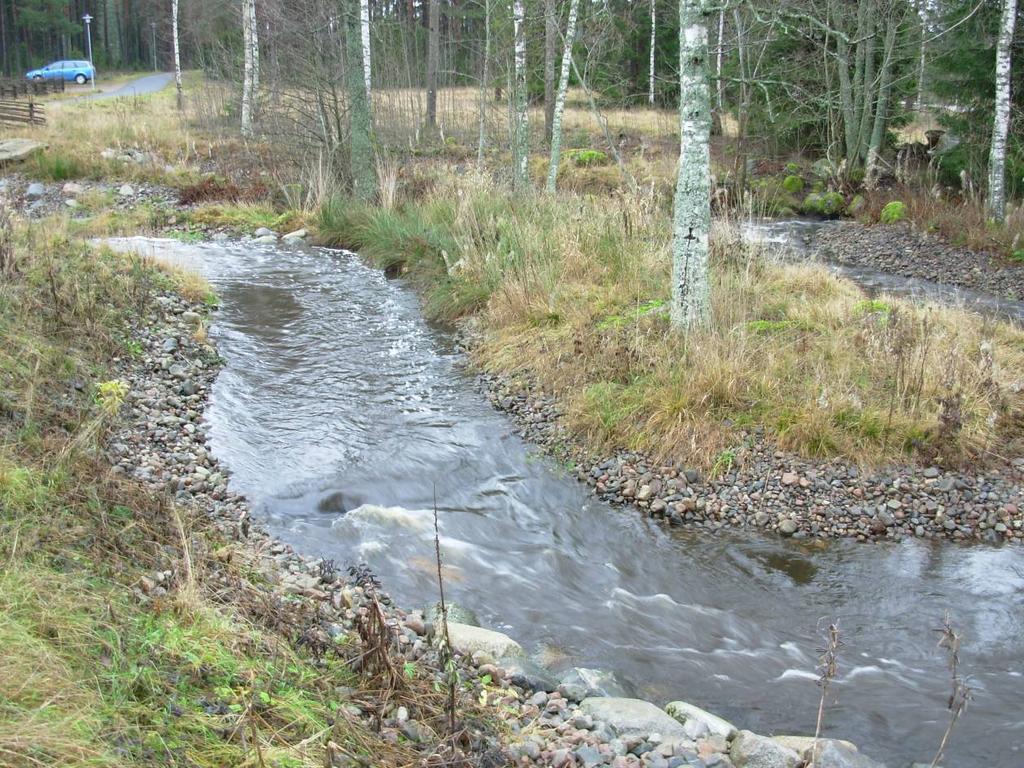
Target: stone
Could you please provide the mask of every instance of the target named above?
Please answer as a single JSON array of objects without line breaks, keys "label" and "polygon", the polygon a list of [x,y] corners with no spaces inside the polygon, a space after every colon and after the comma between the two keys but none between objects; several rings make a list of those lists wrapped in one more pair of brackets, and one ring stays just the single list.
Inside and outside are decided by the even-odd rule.
[{"label": "stone", "polygon": [[176,338],[172,337],[167,337],[162,344],[162,350],[167,353],[172,353],[178,350],[179,346],[179,343]]},{"label": "stone", "polygon": [[934,479],[940,477],[940,470],[935,467],[927,467],[923,472],[923,477],[930,479]]},{"label": "stone", "polygon": [[[448,621],[462,624],[466,624],[474,626],[479,626],[480,622],[475,612],[455,602],[446,602],[446,608]],[[440,603],[435,603],[426,606],[422,612],[425,621],[428,623],[437,627],[440,621]]]},{"label": "stone", "polygon": [[23,138],[12,138],[0,141],[0,163],[13,162],[17,162],[29,158],[34,154],[45,149],[47,145],[41,142],[35,140]]},{"label": "stone", "polygon": [[884,765],[860,753],[855,746],[847,742],[829,739],[821,739],[816,747],[812,749],[811,755],[815,768],[885,768]]},{"label": "stone", "polygon": [[73,199],[67,199],[64,204],[69,208],[73,209],[77,208],[79,204],[77,200]]},{"label": "stone", "polygon": [[86,191],[84,186],[76,182],[70,181],[63,185],[62,192],[65,195],[78,195],[83,193]]},{"label": "stone", "polygon": [[659,734],[663,743],[677,743],[690,741],[682,725],[660,708],[649,702],[637,699],[614,697],[593,697],[582,700],[580,711],[608,724],[619,738],[626,740],[633,738],[646,739],[653,733]]},{"label": "stone", "polygon": [[792,472],[786,472],[782,474],[781,483],[786,486],[790,486],[796,484],[799,478],[797,474]]},{"label": "stone", "polygon": [[525,657],[510,657],[497,660],[499,665],[505,672],[504,679],[508,680],[511,684],[527,690],[540,691],[551,693],[558,689],[558,680],[547,669]]},{"label": "stone", "polygon": [[272,236],[276,239],[277,235],[274,231],[266,227],[259,227],[254,233],[254,237],[258,239],[261,238]]},{"label": "stone", "polygon": [[855,751],[858,749],[853,743],[842,740],[816,739],[810,736],[778,735],[771,737],[773,741],[796,752],[803,758],[808,761],[811,757],[810,752],[816,743],[820,742],[833,741]]},{"label": "stone", "polygon": [[559,682],[558,690],[565,698],[576,701],[581,701],[587,698],[604,696],[619,697],[625,697],[627,692],[615,677],[613,673],[600,670],[576,667],[571,669],[562,676]]},{"label": "stone", "polygon": [[[448,635],[453,648],[464,655],[471,656],[477,652],[484,652],[494,658],[524,655],[522,647],[508,636],[500,632],[470,625],[448,621]],[[440,633],[435,631],[435,637],[439,639]]]},{"label": "stone", "polygon": [[788,517],[779,522],[778,529],[783,535],[791,536],[796,532],[798,527],[796,522]]},{"label": "stone", "polygon": [[37,200],[45,195],[45,187],[40,183],[36,182],[31,184],[26,188],[25,196],[27,200]]},{"label": "stone", "polygon": [[125,184],[120,187],[118,191],[118,195],[122,197],[130,197],[135,195],[135,190],[130,184]]},{"label": "stone", "polygon": [[680,701],[674,701],[665,706],[666,712],[684,725],[692,721],[696,721],[704,725],[709,734],[723,737],[731,740],[737,732],[736,727],[724,719],[686,702]]},{"label": "stone", "polygon": [[803,761],[797,752],[774,741],[770,738],[758,735],[746,730],[741,730],[731,742],[729,756],[736,768],[797,768]]},{"label": "stone", "polygon": [[272,244],[277,242],[277,236],[272,234],[270,235],[258,236],[254,238],[253,243],[260,244]]},{"label": "stone", "polygon": [[301,240],[306,238],[308,232],[304,229],[299,229],[292,232],[288,233],[283,236],[283,239],[287,241]]}]

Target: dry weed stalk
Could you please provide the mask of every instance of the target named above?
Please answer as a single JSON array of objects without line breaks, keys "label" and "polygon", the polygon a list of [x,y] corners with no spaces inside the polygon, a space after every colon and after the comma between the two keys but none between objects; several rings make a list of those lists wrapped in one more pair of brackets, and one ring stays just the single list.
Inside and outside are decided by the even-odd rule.
[{"label": "dry weed stalk", "polygon": [[366,565],[352,566],[349,571],[356,584],[362,588],[368,600],[356,615],[356,628],[361,647],[360,672],[365,680],[373,681],[382,693],[381,700],[381,711],[385,710],[388,699],[403,686],[402,676],[390,652],[394,643],[393,631],[387,622],[379,591],[380,584]]},{"label": "dry weed stalk", "polygon": [[943,756],[955,725],[973,697],[973,693],[966,678],[962,677],[959,672],[959,653],[962,636],[955,631],[951,623],[948,611],[944,616],[943,626],[935,630],[940,636],[937,647],[947,650],[951,681],[951,691],[947,706],[950,713],[950,719],[939,746],[937,753],[930,764],[931,768],[938,766]]},{"label": "dry weed stalk", "polygon": [[821,691],[814,738],[815,742],[812,764],[816,763],[818,755],[818,744],[823,726],[825,710],[829,687],[838,674],[838,657],[839,651],[843,646],[837,621],[831,623],[822,631],[824,646],[818,649],[819,661],[817,668],[819,675],[817,683]]},{"label": "dry weed stalk", "polygon": [[433,510],[435,555],[440,598],[440,614],[442,629],[442,642],[440,650],[442,667],[446,691],[446,711],[449,729],[449,735],[453,742],[453,749],[456,735],[456,695],[459,682],[459,676],[450,641],[447,613],[447,606],[444,591],[442,568],[442,562],[439,539],[439,528],[435,487]]}]

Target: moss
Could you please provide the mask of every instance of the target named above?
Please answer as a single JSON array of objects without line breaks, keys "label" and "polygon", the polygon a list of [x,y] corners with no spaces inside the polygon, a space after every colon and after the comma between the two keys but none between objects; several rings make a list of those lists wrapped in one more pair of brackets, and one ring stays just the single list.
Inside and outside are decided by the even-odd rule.
[{"label": "moss", "polygon": [[880,214],[880,221],[885,224],[895,224],[906,220],[908,214],[906,205],[900,201],[892,201],[885,205]]},{"label": "moss", "polygon": [[845,209],[845,199],[841,193],[831,191],[821,193],[813,192],[806,197],[801,208],[805,214],[827,217],[833,217],[841,215]]},{"label": "moss", "polygon": [[783,189],[790,194],[796,195],[802,192],[805,186],[803,178],[797,175],[789,175],[783,180],[782,185]]}]

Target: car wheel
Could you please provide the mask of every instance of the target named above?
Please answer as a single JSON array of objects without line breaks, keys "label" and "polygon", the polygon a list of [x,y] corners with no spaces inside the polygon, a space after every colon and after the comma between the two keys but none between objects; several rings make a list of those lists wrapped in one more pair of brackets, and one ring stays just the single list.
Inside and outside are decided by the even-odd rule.
[{"label": "car wheel", "polygon": [[84,85],[87,81],[87,77],[83,74],[79,73],[74,78],[75,82],[80,85]]},{"label": "car wheel", "polygon": [[39,75],[37,75],[32,78],[35,81],[40,81],[44,79],[43,76]]}]

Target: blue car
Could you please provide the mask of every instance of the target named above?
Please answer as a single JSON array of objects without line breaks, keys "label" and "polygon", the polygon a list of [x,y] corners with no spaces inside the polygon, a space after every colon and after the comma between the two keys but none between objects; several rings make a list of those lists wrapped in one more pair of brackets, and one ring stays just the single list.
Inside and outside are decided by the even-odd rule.
[{"label": "blue car", "polygon": [[83,85],[95,78],[95,69],[88,61],[78,60],[64,60],[54,62],[43,67],[26,73],[26,78],[30,80],[62,80]]}]

